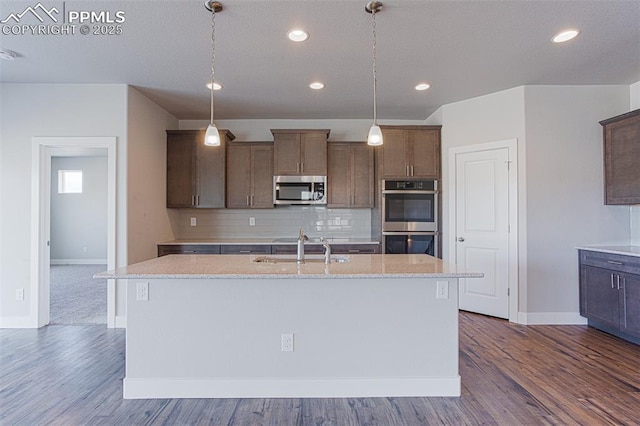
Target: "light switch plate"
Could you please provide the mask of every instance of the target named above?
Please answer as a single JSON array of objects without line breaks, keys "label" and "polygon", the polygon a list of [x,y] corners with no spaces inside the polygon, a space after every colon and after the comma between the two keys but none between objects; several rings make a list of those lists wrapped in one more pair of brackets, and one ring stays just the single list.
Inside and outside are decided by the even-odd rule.
[{"label": "light switch plate", "polygon": [[195,227],[197,225],[197,221],[196,217],[191,217],[190,220],[190,226]]}]

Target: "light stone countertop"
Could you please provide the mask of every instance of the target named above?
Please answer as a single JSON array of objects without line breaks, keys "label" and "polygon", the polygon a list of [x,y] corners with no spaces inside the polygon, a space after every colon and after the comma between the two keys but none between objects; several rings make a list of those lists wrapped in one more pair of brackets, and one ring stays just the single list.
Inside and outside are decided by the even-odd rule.
[{"label": "light stone countertop", "polygon": [[630,246],[581,246],[575,247],[579,250],[585,250],[613,254],[632,256],[636,257],[640,257],[640,246],[634,246],[628,245]]},{"label": "light stone countertop", "polygon": [[[290,237],[288,238],[220,238],[198,239],[181,239],[158,242],[157,245],[289,245],[296,244],[297,237]],[[374,244],[379,245],[380,241],[362,238],[325,238],[331,244]],[[313,237],[304,244],[321,244],[324,242],[318,237]]]},{"label": "light stone countertop", "polygon": [[267,263],[253,262],[257,258],[264,257],[295,260],[295,256],[281,255],[180,255],[164,256],[103,273],[96,274],[94,278],[121,279],[212,279],[245,278],[265,279],[274,278],[290,279],[309,278],[478,278],[485,276],[480,272],[467,272],[428,255],[376,254],[335,255],[339,258],[348,258],[349,262],[324,264],[322,255],[307,255],[306,259],[316,259],[300,265],[295,262]]}]

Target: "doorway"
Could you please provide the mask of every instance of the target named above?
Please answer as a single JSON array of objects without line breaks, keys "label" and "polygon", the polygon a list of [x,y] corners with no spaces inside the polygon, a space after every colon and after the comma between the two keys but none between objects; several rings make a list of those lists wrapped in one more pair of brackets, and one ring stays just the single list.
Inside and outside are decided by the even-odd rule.
[{"label": "doorway", "polygon": [[[33,295],[31,299],[31,322],[34,327],[41,327],[50,323],[50,308],[51,218],[51,183],[52,157],[67,152],[74,152],[79,156],[94,156],[106,152],[107,164],[107,175],[106,196],[107,200],[106,241],[106,269],[115,269],[116,258],[116,137],[33,137],[32,142],[32,168],[33,172],[32,189],[32,245],[31,249],[32,267],[31,291]],[[111,328],[115,327],[116,292],[114,280],[107,280],[107,326]]]},{"label": "doorway", "polygon": [[51,168],[50,231],[50,324],[67,325],[107,324],[107,280],[95,280],[93,274],[107,270],[107,150],[102,148],[81,149],[75,148],[52,148]]},{"label": "doorway", "polygon": [[506,319],[517,323],[518,298],[517,195],[517,139],[452,148],[449,154],[450,188],[449,208],[450,213],[450,259],[465,269],[483,272],[485,276],[480,279],[460,279],[460,290],[459,305],[460,309]]}]

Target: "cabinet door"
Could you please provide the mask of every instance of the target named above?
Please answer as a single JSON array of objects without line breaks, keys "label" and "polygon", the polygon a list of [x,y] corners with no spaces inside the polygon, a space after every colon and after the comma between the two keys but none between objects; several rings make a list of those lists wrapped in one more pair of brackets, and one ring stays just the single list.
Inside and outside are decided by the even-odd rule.
[{"label": "cabinet door", "polygon": [[618,204],[627,205],[640,203],[640,109],[619,117],[601,122],[604,126],[604,156],[605,178],[605,204]]},{"label": "cabinet door", "polygon": [[301,168],[300,170],[302,175],[327,176],[327,135],[324,133],[303,133],[300,138],[301,144]]},{"label": "cabinet door", "polygon": [[167,197],[166,204],[168,208],[177,208],[192,207],[194,203],[195,189],[195,148],[192,135],[186,134],[175,134],[167,133],[167,185],[166,189]]},{"label": "cabinet door", "polygon": [[197,200],[196,207],[201,208],[224,208],[225,202],[225,147],[226,135],[222,131],[220,132],[221,142],[221,146],[208,146],[204,145],[204,131],[196,132],[194,143],[196,147],[196,164]]},{"label": "cabinet door", "polygon": [[226,208],[244,208],[249,207],[251,191],[251,147],[247,146],[230,145],[227,150],[227,181]]},{"label": "cabinet door", "polygon": [[406,162],[408,143],[408,132],[405,130],[389,129],[383,131],[383,145],[381,151],[381,171],[380,175],[382,179],[395,178],[403,178],[408,176],[407,160]]},{"label": "cabinet door", "polygon": [[622,313],[620,321],[620,330],[625,333],[635,336],[640,337],[640,275],[630,274],[621,274],[623,281],[623,285],[621,289],[622,295],[621,307]]},{"label": "cabinet door", "polygon": [[278,134],[274,136],[274,163],[273,167],[274,171],[274,175],[300,175],[300,134],[285,134]]},{"label": "cabinet door", "polygon": [[327,202],[329,207],[349,207],[351,198],[351,178],[350,155],[350,148],[345,144],[332,144],[328,145],[328,163],[327,186]]},{"label": "cabinet door", "polygon": [[251,207],[256,208],[273,208],[273,146],[255,146],[251,148],[251,160],[252,182],[251,189]]},{"label": "cabinet door", "polygon": [[410,158],[407,159],[410,166],[410,177],[431,178],[437,179],[440,174],[440,139],[438,130],[414,130],[409,131],[410,151]]},{"label": "cabinet door", "polygon": [[351,196],[351,207],[370,208],[374,207],[374,162],[373,158],[374,154],[374,148],[365,144],[358,145],[351,147],[352,151]]},{"label": "cabinet door", "polygon": [[583,265],[581,268],[581,314],[586,317],[617,329],[620,323],[619,296],[619,291],[616,285],[616,272],[606,269]]}]

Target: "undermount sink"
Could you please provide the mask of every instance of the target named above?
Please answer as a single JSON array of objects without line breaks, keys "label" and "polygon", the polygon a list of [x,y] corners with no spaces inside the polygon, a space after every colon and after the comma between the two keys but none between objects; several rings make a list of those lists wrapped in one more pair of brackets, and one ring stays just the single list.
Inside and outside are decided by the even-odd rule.
[{"label": "undermount sink", "polygon": [[[296,263],[297,261],[295,257],[282,257],[264,256],[254,258],[253,262],[262,263]],[[325,257],[316,255],[315,256],[307,255],[305,258],[304,263],[325,263]],[[345,263],[350,261],[349,257],[345,256],[331,256],[331,263]]]}]

